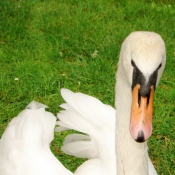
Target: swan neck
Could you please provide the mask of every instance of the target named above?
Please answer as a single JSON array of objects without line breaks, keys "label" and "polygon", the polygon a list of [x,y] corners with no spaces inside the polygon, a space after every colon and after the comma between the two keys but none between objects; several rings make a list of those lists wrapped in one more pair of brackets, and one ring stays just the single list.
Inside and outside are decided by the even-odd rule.
[{"label": "swan neck", "polygon": [[117,77],[117,82],[115,90],[116,90],[115,94],[116,94],[115,98],[116,116],[116,146],[117,170],[117,175],[148,175],[148,161],[147,144],[146,142],[142,143],[138,143],[131,137],[129,129],[130,121],[131,99],[132,101],[131,89],[130,85],[126,77],[126,76],[122,70],[122,66],[121,64],[118,68]]}]

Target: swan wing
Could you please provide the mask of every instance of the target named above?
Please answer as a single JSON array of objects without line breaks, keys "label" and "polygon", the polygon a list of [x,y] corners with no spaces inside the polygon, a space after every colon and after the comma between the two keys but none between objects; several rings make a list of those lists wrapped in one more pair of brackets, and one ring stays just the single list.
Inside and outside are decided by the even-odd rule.
[{"label": "swan wing", "polygon": [[[80,134],[74,135],[68,135],[66,139],[62,148],[63,152],[67,154],[72,155],[79,157],[88,158],[89,160],[84,163],[79,167],[75,173],[84,171],[85,172],[91,174],[103,172],[103,174],[116,174],[116,170],[115,143],[115,109],[108,105],[104,104],[99,100],[93,97],[84,94],[79,92],[75,93],[67,89],[61,89],[61,94],[66,103],[62,104],[61,106],[64,110],[57,114],[58,120],[57,125],[84,133],[85,135]],[[85,169],[91,169],[91,172],[90,172]],[[94,168],[94,164],[97,164],[96,168]]]},{"label": "swan wing", "polygon": [[94,145],[92,141],[91,141],[89,136],[81,134],[69,134],[65,139],[65,140],[62,147],[61,146],[62,151],[68,155],[72,155],[76,157],[82,158],[86,158],[90,159],[97,158],[98,156],[98,154],[94,148]]},{"label": "swan wing", "polygon": [[56,121],[56,117],[52,113],[45,111],[46,106],[40,103],[33,101],[16,117],[12,119],[12,120],[8,125],[0,140],[0,174],[7,175],[37,175],[39,174],[46,175],[50,174],[55,175],[61,174],[64,175],[71,175],[72,173],[65,168],[55,157],[50,150],[50,143],[53,139],[54,129]]},{"label": "swan wing", "polygon": [[107,128],[107,130],[111,130],[110,131],[115,129],[115,109],[108,105],[103,104],[100,100],[91,96],[78,92],[79,93],[74,93],[71,91],[67,89],[61,89],[61,94],[63,98],[66,102],[65,104],[60,105],[64,110],[60,112],[57,116],[59,120],[57,124],[68,128],[77,130],[78,131],[85,133],[89,135],[94,135],[94,129],[103,129]]}]

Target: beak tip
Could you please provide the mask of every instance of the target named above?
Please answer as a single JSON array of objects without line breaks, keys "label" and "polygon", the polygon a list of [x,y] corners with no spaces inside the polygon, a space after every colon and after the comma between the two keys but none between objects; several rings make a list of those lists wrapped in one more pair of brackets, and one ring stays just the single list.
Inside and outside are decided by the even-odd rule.
[{"label": "beak tip", "polygon": [[134,134],[135,133],[130,132],[131,134],[131,135],[136,142],[141,143],[146,142],[144,141],[148,140],[151,135],[151,132],[148,136],[147,134],[147,132],[146,134],[143,130],[139,130],[138,132]]},{"label": "beak tip", "polygon": [[138,132],[138,133],[136,141],[140,143],[141,143],[145,142],[145,138],[143,130],[139,131]]}]

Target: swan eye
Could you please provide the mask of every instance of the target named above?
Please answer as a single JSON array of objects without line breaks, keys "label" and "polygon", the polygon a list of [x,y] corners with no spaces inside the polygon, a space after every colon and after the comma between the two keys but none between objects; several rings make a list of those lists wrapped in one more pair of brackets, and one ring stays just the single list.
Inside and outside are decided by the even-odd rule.
[{"label": "swan eye", "polygon": [[136,66],[133,60],[131,60],[131,64],[135,69]]}]

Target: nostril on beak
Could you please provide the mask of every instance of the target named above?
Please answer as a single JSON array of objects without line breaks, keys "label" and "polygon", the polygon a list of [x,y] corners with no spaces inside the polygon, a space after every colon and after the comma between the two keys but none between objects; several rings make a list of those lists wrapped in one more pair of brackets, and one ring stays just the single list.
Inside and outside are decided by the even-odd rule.
[{"label": "nostril on beak", "polygon": [[144,142],[145,140],[143,131],[142,130],[138,132],[138,135],[136,141],[140,143]]},{"label": "nostril on beak", "polygon": [[140,108],[141,99],[141,95],[139,91],[138,92],[138,105]]}]

